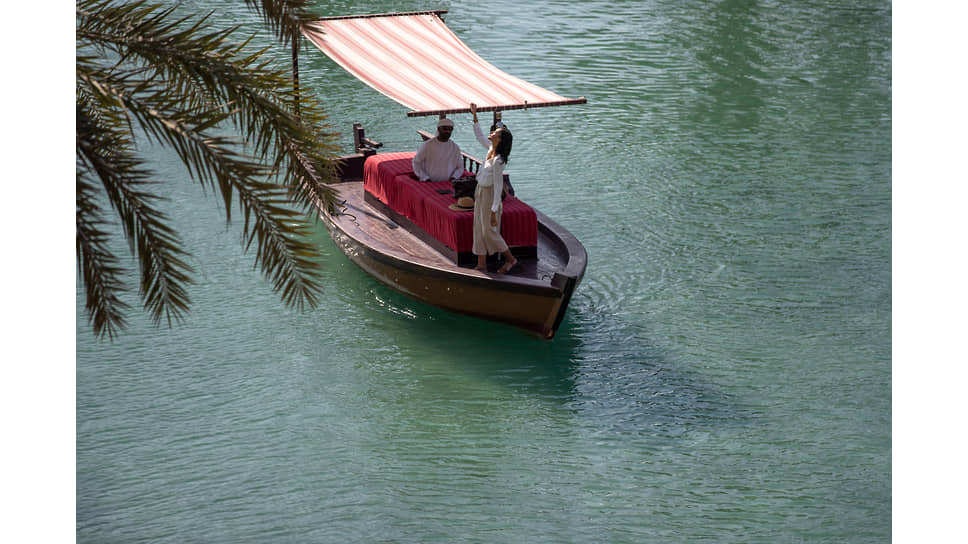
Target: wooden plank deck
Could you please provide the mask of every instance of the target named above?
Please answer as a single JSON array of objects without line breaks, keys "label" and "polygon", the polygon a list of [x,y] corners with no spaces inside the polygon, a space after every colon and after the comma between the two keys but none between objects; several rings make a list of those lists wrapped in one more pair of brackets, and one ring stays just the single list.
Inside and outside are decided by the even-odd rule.
[{"label": "wooden plank deck", "polygon": [[333,219],[343,231],[376,250],[407,261],[420,262],[428,266],[453,271],[463,271],[443,255],[371,206],[363,198],[363,182],[344,182],[333,185],[345,203],[337,208],[339,212]]}]

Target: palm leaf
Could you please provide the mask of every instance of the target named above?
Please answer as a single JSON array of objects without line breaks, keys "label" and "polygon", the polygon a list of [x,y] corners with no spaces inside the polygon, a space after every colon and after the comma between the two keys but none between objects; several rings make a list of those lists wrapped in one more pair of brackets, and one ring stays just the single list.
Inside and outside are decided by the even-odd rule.
[{"label": "palm leaf", "polygon": [[[101,191],[115,212],[141,271],[140,293],[154,322],[179,320],[190,307],[186,287],[192,281],[177,234],[157,206],[164,203],[148,189],[157,182],[136,157],[135,134],[175,150],[191,177],[220,194],[227,222],[235,201],[242,215],[244,246],[256,245],[256,264],[290,307],[316,306],[320,289],[316,249],[305,241],[311,228],[295,205],[311,209],[331,205],[333,192],[324,184],[333,178],[334,138],[320,103],[298,96],[285,72],[272,68],[265,51],[248,51],[248,40],[232,42],[235,29],[212,29],[204,17],[196,21],[174,17],[174,9],[141,2],[118,4],[109,1],[83,0],[77,3],[78,187],[78,266],[88,294],[88,313],[97,334],[112,337],[123,325],[119,260],[105,248],[107,217],[101,208],[90,205],[99,179]],[[267,21],[292,30],[303,15],[295,15],[306,2],[260,2]]]}]

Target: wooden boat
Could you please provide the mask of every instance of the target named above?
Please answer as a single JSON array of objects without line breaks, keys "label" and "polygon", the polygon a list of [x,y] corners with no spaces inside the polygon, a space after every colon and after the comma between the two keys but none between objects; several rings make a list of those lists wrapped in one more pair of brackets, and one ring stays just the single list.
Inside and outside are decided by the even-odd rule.
[{"label": "wooden boat", "polygon": [[[408,155],[376,152],[382,145],[366,137],[361,125],[354,124],[355,153],[339,158],[340,181],[334,185],[340,203],[335,210],[320,210],[320,216],[337,246],[358,266],[384,284],[415,299],[452,312],[504,323],[549,339],[553,338],[587,267],[587,254],[581,243],[558,223],[512,196],[505,200],[504,235],[520,264],[506,274],[476,271],[468,243],[467,216],[445,210],[447,202],[455,202],[444,186],[422,183],[407,177]],[[380,92],[413,109],[408,116],[439,115],[468,112],[469,102],[480,103],[479,111],[493,111],[496,124],[504,110],[584,103],[585,99],[567,99],[501,72],[475,55],[442,24],[441,11],[321,19],[303,34],[345,69]],[[446,73],[472,73],[493,83],[495,88],[482,90],[475,86],[448,88],[428,96],[427,89],[440,84],[441,66]],[[395,183],[393,190],[414,202],[411,207],[383,195],[380,183]],[[482,161],[464,152],[465,170],[475,174]],[[425,51],[426,44],[436,44],[446,49]],[[495,270],[501,263],[489,262],[489,270]],[[445,233],[434,230],[443,221]],[[407,72],[398,70],[406,58]],[[513,244],[516,235],[525,242]],[[425,140],[432,135],[418,131]],[[518,216],[508,210],[522,210]],[[436,213],[430,220],[422,216]]]}]

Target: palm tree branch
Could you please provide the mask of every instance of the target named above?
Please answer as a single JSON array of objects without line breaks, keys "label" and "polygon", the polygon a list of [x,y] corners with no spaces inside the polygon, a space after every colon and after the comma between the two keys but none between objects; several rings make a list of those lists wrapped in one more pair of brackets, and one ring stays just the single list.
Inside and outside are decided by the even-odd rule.
[{"label": "palm tree branch", "polygon": [[275,34],[277,39],[285,46],[290,44],[299,37],[301,26],[317,18],[317,16],[310,13],[305,9],[311,3],[307,0],[246,0],[246,4],[251,8],[262,14],[264,22],[269,29]]},{"label": "palm tree branch", "polygon": [[[120,32],[113,42],[119,53],[128,59],[136,57],[146,65],[158,67],[161,76],[173,86],[193,90],[176,94],[182,96],[197,97],[203,94],[210,98],[209,106],[220,104],[232,114],[228,116],[239,128],[248,144],[253,146],[257,155],[265,157],[275,154],[270,161],[277,170],[284,162],[286,178],[293,180],[309,180],[309,183],[294,183],[293,197],[310,208],[320,202],[331,203],[333,194],[323,184],[335,179],[335,169],[329,157],[337,152],[334,133],[318,129],[326,118],[321,106],[315,100],[299,97],[289,87],[289,81],[284,71],[268,69],[259,52],[243,56],[244,45],[226,43],[227,31],[220,31],[198,36],[186,32],[168,33],[169,27],[151,22],[141,24],[149,28],[138,33],[136,38]],[[276,18],[304,7],[306,2],[261,2],[282,5],[282,11],[266,11]],[[300,116],[293,115],[287,106],[300,99]],[[134,24],[122,15],[113,25],[125,28]],[[197,103],[181,106],[189,110],[199,109]],[[196,32],[204,28],[199,24],[191,29]],[[312,191],[307,195],[300,194],[305,189]],[[199,86],[204,92],[194,92]]]},{"label": "palm tree branch", "polygon": [[[81,106],[86,101],[78,100],[78,118],[77,151],[85,171],[100,179],[105,195],[121,220],[121,226],[130,245],[132,254],[137,257],[141,271],[141,294],[150,316],[157,324],[164,315],[169,323],[182,318],[190,303],[185,286],[192,283],[190,276],[191,267],[180,258],[187,254],[180,247],[177,235],[166,223],[166,217],[152,205],[161,198],[141,188],[153,184],[149,178],[151,174],[134,155],[125,133],[119,132],[113,127],[102,123],[97,132],[88,129],[96,123]],[[78,204],[78,233],[82,231],[81,226],[90,221]],[[103,112],[110,118],[112,111]]]},{"label": "palm tree branch", "polygon": [[251,191],[239,192],[240,205],[245,211],[245,224],[243,240],[247,248],[255,241],[258,247],[256,260],[266,277],[273,285],[274,290],[281,293],[286,304],[301,309],[305,306],[314,307],[318,304],[317,294],[322,290],[317,278],[321,265],[313,258],[316,254],[315,247],[308,241],[311,230],[302,213],[292,209],[287,191],[274,184],[262,184]]},{"label": "palm tree branch", "polygon": [[[128,93],[101,80],[96,88],[111,93],[139,123],[151,137],[167,143],[176,151],[193,175],[209,182],[220,190],[227,206],[225,212],[228,220],[233,194],[237,193],[239,204],[244,216],[243,235],[248,246],[254,241],[258,242],[256,261],[277,291],[282,291],[286,302],[301,307],[305,303],[315,307],[316,301],[318,266],[303,255],[312,248],[299,240],[307,234],[306,221],[286,205],[289,201],[287,189],[261,181],[268,175],[267,167],[233,151],[238,142],[228,138],[208,135],[196,128],[212,126],[212,119],[201,119],[199,125],[193,126],[188,122],[196,119],[177,113],[166,113],[157,108],[154,99]],[[208,112],[215,117],[224,114]],[[79,76],[84,80],[87,74]]]},{"label": "palm tree branch", "polygon": [[76,246],[78,269],[86,294],[85,310],[96,335],[113,339],[118,332],[127,326],[123,314],[129,306],[120,299],[120,293],[125,292],[123,278],[124,270],[119,265],[119,259],[107,246],[108,234],[100,226],[107,223],[102,214],[102,210],[96,205],[96,188],[79,170],[76,187],[77,211]]},{"label": "palm tree branch", "polygon": [[[174,17],[175,8],[140,1],[119,3],[114,0],[77,0],[76,8],[78,124],[77,147],[77,239],[78,267],[88,293],[88,314],[97,335],[111,337],[124,327],[122,293],[124,272],[109,247],[104,210],[95,202],[102,193],[120,218],[122,228],[141,269],[141,296],[154,321],[180,319],[190,303],[184,287],[192,282],[176,234],[155,206],[161,198],[147,190],[153,176],[136,156],[135,133],[174,149],[192,177],[221,194],[227,222],[230,218],[235,194],[244,219],[243,242],[246,248],[257,245],[256,264],[289,306],[316,305],[319,292],[317,250],[307,239],[311,229],[304,214],[291,208],[294,202],[313,210],[332,205],[334,191],[325,185],[335,179],[336,135],[327,125],[322,105],[294,91],[286,72],[272,68],[264,50],[246,51],[252,37],[237,44],[229,40],[238,29],[211,30],[204,17],[194,21]],[[304,11],[309,0],[247,0],[247,4],[261,13],[270,29],[286,44],[298,40],[301,26],[315,17]],[[229,125],[235,127],[239,138],[219,136]],[[279,177],[283,183],[269,183]]]}]

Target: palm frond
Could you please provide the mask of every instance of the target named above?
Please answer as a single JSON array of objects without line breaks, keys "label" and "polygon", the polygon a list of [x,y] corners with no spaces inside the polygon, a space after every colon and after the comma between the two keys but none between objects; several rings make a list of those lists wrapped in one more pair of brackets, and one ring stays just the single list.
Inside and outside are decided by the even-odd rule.
[{"label": "palm frond", "polygon": [[[95,272],[109,278],[117,259],[95,242],[103,238],[101,209],[82,208],[80,200],[90,198],[98,177],[142,270],[141,294],[154,321],[180,319],[189,306],[186,288],[192,279],[176,234],[156,208],[160,199],[146,189],[152,177],[135,157],[134,134],[142,135],[175,150],[192,177],[221,195],[227,222],[236,196],[244,220],[243,239],[245,246],[257,245],[256,264],[289,306],[316,306],[320,289],[315,249],[305,241],[310,229],[304,213],[293,210],[293,203],[311,210],[330,205],[334,194],[325,184],[334,178],[335,135],[325,124],[326,115],[320,103],[297,95],[284,71],[273,69],[264,51],[248,51],[248,39],[240,43],[229,41],[235,29],[211,29],[203,19],[174,18],[174,10],[142,1],[122,4],[101,0],[80,0],[77,4],[77,54],[78,116],[93,133],[85,135],[78,124],[78,239],[79,267],[88,266],[93,272],[82,272],[82,278],[117,288]],[[310,17],[301,12],[307,2],[266,0],[249,5],[262,9],[267,22],[284,26]],[[124,322],[115,318],[122,308],[107,298],[89,303],[89,316],[99,312],[95,329],[114,333]],[[89,298],[108,291],[88,288]],[[99,267],[86,264],[104,258]],[[225,134],[231,126],[236,137]]]},{"label": "palm frond", "polygon": [[246,4],[251,8],[262,14],[266,26],[275,34],[277,39],[285,46],[291,44],[294,40],[298,40],[301,26],[317,17],[307,11],[307,7],[310,3],[309,0],[246,0]]},{"label": "palm frond", "polygon": [[[155,204],[163,199],[145,189],[156,184],[150,180],[151,172],[144,168],[142,161],[135,156],[127,133],[117,130],[122,120],[108,118],[117,112],[109,111],[99,112],[108,119],[95,120],[84,107],[92,101],[84,94],[77,102],[78,198],[78,225],[105,225],[106,221],[100,217],[99,208],[88,208],[95,201],[91,194],[92,178],[100,179],[102,192],[120,219],[120,223],[133,255],[138,259],[142,278],[140,291],[152,320],[158,323],[164,315],[169,323],[182,318],[190,303],[185,286],[193,282],[190,277],[191,267],[181,259],[186,254],[180,247],[177,235],[168,224],[165,216],[155,208]],[[92,236],[91,240],[103,240],[104,236]],[[104,252],[94,251],[91,255],[98,255]],[[78,233],[88,230],[78,227]],[[113,256],[109,260],[117,261]]]},{"label": "palm frond", "polygon": [[77,211],[76,243],[78,267],[86,293],[86,311],[91,325],[96,336],[113,339],[126,325],[123,313],[129,306],[119,298],[125,289],[123,279],[124,269],[119,266],[119,259],[108,247],[109,233],[99,226],[107,223],[96,203],[97,187],[86,180],[84,176],[78,175],[76,187]]}]

